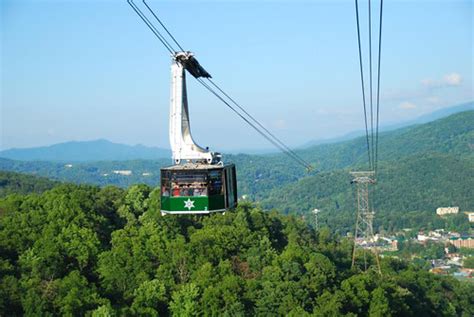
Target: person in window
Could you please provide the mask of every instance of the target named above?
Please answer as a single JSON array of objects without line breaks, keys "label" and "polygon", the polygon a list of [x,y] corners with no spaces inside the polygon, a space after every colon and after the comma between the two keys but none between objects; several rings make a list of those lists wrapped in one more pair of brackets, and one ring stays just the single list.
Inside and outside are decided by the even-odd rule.
[{"label": "person in window", "polygon": [[178,186],[176,185],[173,189],[173,197],[179,197],[180,195],[180,190]]},{"label": "person in window", "polygon": [[191,185],[188,185],[187,188],[187,196],[193,196],[193,189]]}]

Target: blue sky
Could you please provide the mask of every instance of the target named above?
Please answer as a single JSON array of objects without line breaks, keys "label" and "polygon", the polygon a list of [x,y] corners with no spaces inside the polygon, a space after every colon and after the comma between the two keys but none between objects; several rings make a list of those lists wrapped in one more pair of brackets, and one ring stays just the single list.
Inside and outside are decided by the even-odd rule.
[{"label": "blue sky", "polygon": [[[71,140],[88,140],[102,138],[121,143],[168,147],[169,76],[170,56],[124,1],[64,1],[2,0],[1,5],[1,148],[40,146]],[[184,48],[191,50],[219,84],[286,143],[296,147],[311,140],[336,137],[364,127],[359,73],[354,1],[148,1]],[[405,121],[441,108],[473,100],[473,6],[471,1],[386,1],[384,5],[384,21],[382,46],[381,125]],[[188,85],[192,128],[195,139],[200,144],[217,150],[271,148],[269,144],[191,78]],[[367,2],[360,0],[364,53],[367,57]],[[377,28],[374,22],[374,39]]]}]

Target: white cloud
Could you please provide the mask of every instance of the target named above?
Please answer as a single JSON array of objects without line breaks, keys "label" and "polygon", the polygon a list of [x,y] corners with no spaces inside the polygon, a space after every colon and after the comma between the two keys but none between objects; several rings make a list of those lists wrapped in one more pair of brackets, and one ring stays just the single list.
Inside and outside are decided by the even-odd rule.
[{"label": "white cloud", "polygon": [[404,102],[399,105],[399,107],[400,109],[409,110],[417,108],[418,107],[414,104],[410,102]]},{"label": "white cloud", "polygon": [[447,85],[452,86],[459,86],[461,83],[462,82],[462,78],[460,74],[458,73],[452,73],[444,76],[443,82]]},{"label": "white cloud", "polygon": [[453,72],[454,73],[446,74],[442,79],[436,80],[437,79],[428,78],[421,80],[422,87],[423,86],[427,88],[437,88],[453,86],[460,86],[462,82],[462,77],[459,73]]}]

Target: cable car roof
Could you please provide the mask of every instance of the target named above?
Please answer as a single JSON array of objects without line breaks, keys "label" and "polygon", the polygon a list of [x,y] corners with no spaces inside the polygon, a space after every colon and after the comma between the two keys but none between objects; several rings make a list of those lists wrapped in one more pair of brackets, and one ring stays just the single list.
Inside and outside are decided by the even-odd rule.
[{"label": "cable car roof", "polygon": [[205,170],[222,169],[233,164],[218,165],[197,163],[185,163],[185,164],[169,166],[169,167],[162,168],[162,170],[172,170],[176,171],[180,170],[184,170],[188,171],[193,170]]}]

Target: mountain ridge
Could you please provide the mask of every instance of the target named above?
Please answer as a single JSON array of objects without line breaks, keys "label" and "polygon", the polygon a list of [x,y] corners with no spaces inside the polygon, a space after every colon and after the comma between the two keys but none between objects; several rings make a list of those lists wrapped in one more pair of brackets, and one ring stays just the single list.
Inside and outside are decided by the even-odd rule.
[{"label": "mountain ridge", "polygon": [[[234,155],[225,155],[226,161],[236,163],[239,182],[239,194],[245,195],[254,200],[264,199],[272,189],[294,183],[302,178],[323,172],[348,169],[367,169],[367,152],[364,136],[349,141],[315,146],[309,149],[297,151],[303,158],[315,166],[315,170],[308,174],[303,168],[299,168],[296,163],[283,154],[253,155],[244,154]],[[469,159],[474,159],[474,111],[466,111],[432,122],[403,128],[395,131],[385,132],[380,135],[379,152],[379,158],[381,162],[390,162],[394,164],[405,157],[430,153],[448,154]],[[4,159],[0,158],[0,170],[29,173],[47,177],[57,180],[79,183],[90,183],[104,186],[110,184],[127,187],[135,183],[144,183],[154,186],[159,183],[159,171],[161,167],[171,164],[170,159],[83,162],[73,163],[38,161],[21,161]],[[132,170],[131,176],[122,176],[113,171],[117,170]]]},{"label": "mountain ridge", "polygon": [[[152,147],[139,144],[131,145],[117,143],[104,139],[86,141],[71,141],[53,144],[51,145],[26,148],[11,148],[0,151],[0,157],[10,159],[24,161],[79,162],[110,161],[121,161],[141,159],[152,159],[169,158],[171,155],[171,150],[166,148]],[[380,132],[381,134],[414,125],[428,123],[464,111],[474,110],[474,102],[470,101],[462,104],[450,107],[444,108],[408,121],[381,127]],[[339,137],[310,141],[303,145],[295,148],[296,151],[305,151],[317,146],[338,143],[352,140],[360,137],[364,135],[364,131],[353,131]],[[276,155],[280,154],[276,149],[264,148],[259,150],[251,149],[247,150],[241,149],[230,149],[221,152],[234,155],[246,153],[252,155]]]},{"label": "mountain ridge", "polygon": [[[430,113],[419,116],[415,119],[402,122],[384,125],[379,128],[380,133],[396,130],[410,126],[415,125],[427,123],[441,119],[457,113],[467,111],[474,110],[474,101],[470,101],[449,107],[440,109]],[[328,144],[341,142],[346,141],[365,135],[365,131],[360,130],[347,133],[338,137],[325,139],[315,140],[310,141],[297,148],[300,149],[306,149],[310,147],[319,145],[324,144]]]},{"label": "mountain ridge", "polygon": [[66,162],[104,161],[109,160],[117,160],[121,161],[125,160],[142,159],[157,159],[171,156],[171,150],[154,147],[148,147],[140,144],[134,145],[128,145],[117,143],[104,139],[98,139],[89,141],[72,141],[55,144],[47,146],[28,148],[16,148],[0,151],[0,157],[17,160],[26,161],[43,161]]}]

